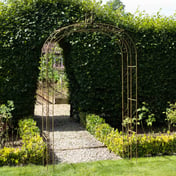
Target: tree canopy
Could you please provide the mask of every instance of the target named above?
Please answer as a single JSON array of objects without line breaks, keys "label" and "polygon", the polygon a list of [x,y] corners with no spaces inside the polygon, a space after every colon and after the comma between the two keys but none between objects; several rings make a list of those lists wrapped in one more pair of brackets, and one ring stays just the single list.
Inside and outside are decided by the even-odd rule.
[{"label": "tree canopy", "polygon": [[108,6],[114,10],[118,10],[116,9],[122,10],[123,9],[124,11],[125,5],[119,0],[109,0],[107,3]]}]

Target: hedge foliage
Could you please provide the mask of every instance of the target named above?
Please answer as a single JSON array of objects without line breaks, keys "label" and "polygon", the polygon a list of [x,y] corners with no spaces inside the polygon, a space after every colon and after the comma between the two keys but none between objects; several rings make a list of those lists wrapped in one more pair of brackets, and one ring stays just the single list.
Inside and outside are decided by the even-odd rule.
[{"label": "hedge foliage", "polygon": [[138,51],[138,82],[139,86],[138,88],[140,105],[142,99],[149,104],[150,109],[155,115],[157,119],[157,123],[164,121],[165,117],[163,117],[162,112],[165,111],[168,101],[175,102],[176,96],[175,97],[176,89],[175,68],[176,64],[175,60],[176,58],[175,54],[176,50],[176,38],[174,37],[176,33],[176,22],[173,17],[168,18],[166,17],[148,17],[148,18],[144,16],[143,18],[139,17],[133,20],[132,21],[136,31],[136,43]]},{"label": "hedge foliage", "polygon": [[109,38],[99,33],[87,33],[89,34],[74,35],[74,37],[70,37],[71,47],[70,52],[67,51],[66,60],[67,60],[66,65],[68,75],[68,79],[71,80],[69,86],[71,102],[76,110],[103,115],[106,117],[111,117],[111,121],[116,116],[116,120],[121,119],[121,75],[121,64],[120,53],[117,45]]},{"label": "hedge foliage", "polygon": [[[90,11],[95,7],[91,1],[63,0],[56,0],[52,1],[48,0],[27,0],[25,1],[13,1],[10,5],[6,6],[7,5],[0,6],[0,21],[1,25],[0,30],[0,103],[6,102],[6,100],[13,100],[15,104],[15,110],[14,114],[16,118],[31,114],[33,113],[34,106],[35,100],[35,94],[37,86],[37,81],[39,73],[39,60],[42,46],[47,38],[54,30],[64,26],[85,20],[85,13]],[[101,17],[106,20],[107,16],[102,13]],[[98,10],[100,6],[97,6],[96,9]]]},{"label": "hedge foliage", "polygon": [[[37,85],[39,61],[41,48],[45,40],[54,30],[70,24],[84,21],[86,12],[90,16],[90,12],[94,14],[94,21],[112,24],[124,29],[133,38],[138,50],[138,58],[139,106],[144,101],[149,104],[151,110],[156,116],[158,122],[163,122],[165,118],[160,115],[165,111],[168,101],[172,102],[176,102],[176,81],[175,77],[176,57],[175,53],[176,51],[176,22],[173,17],[163,17],[159,15],[152,17],[140,14],[136,15],[128,14],[122,14],[118,11],[114,11],[106,6],[100,6],[100,4],[90,1],[66,0],[26,0],[24,1],[17,1],[9,5],[0,5],[0,99],[0,103],[4,103],[8,100],[14,100],[15,108],[14,114],[16,119],[23,116],[33,114],[35,101],[35,96]],[[60,44],[64,51],[64,60],[69,81],[70,100],[74,109],[102,115],[113,125],[121,124],[121,62],[119,58],[120,55],[118,47],[108,38],[99,33],[89,33],[86,35],[81,33],[80,35],[76,34],[70,36],[63,39]]]},{"label": "hedge foliage", "polygon": [[41,136],[40,138],[40,131],[38,127],[37,128],[36,123],[33,119],[29,118],[28,119],[20,120],[19,123],[19,130],[20,136],[22,139],[22,143],[23,143],[21,148],[11,148],[5,147],[2,149],[0,149],[0,166],[8,165],[35,164],[43,164],[44,158],[45,160],[45,155],[46,145],[42,138]]},{"label": "hedge foliage", "polygon": [[118,131],[117,128],[115,131],[109,124],[105,123],[103,119],[96,115],[85,115],[84,117],[86,121],[86,127],[88,131],[92,134],[99,140],[105,144],[109,150],[113,151],[116,154],[122,157],[130,157],[130,147],[132,152],[132,157],[136,157],[136,150],[137,152],[137,156],[140,157],[150,156],[163,155],[171,155],[176,153],[176,134],[169,134],[171,133],[163,134],[139,134],[137,135],[133,134],[129,136]]}]

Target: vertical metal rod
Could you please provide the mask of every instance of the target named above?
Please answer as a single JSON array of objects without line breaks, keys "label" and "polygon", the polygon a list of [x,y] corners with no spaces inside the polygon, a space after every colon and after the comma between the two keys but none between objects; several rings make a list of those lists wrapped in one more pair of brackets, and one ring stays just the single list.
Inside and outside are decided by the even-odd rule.
[{"label": "vertical metal rod", "polygon": [[[127,57],[126,58],[127,62],[126,66],[127,74],[127,91],[126,89],[127,93],[127,98],[126,96],[127,100],[127,118],[130,118],[130,109],[129,100],[130,92],[129,89],[130,89],[129,85],[130,87],[129,82],[129,71],[128,67],[129,63],[129,56],[127,43],[125,41],[126,49]],[[129,143],[128,147],[129,145],[128,152],[128,156],[130,159],[130,146],[129,142],[130,132],[130,124],[128,124],[127,132],[128,134],[128,145]]]},{"label": "vertical metal rod", "polygon": [[[52,94],[52,160],[53,170],[54,172],[54,167],[55,163],[54,158],[55,160],[54,155],[54,111],[55,97],[55,87],[54,72],[55,67],[54,69],[53,67],[55,64],[56,66],[56,60],[55,62],[53,57],[52,56],[52,85],[53,83],[52,87],[53,85]],[[55,47],[56,49],[56,46]]]},{"label": "vertical metal rod", "polygon": [[[44,117],[46,114],[44,112],[45,101],[44,100],[44,96],[45,82],[43,78],[40,84],[40,81],[38,86],[39,90],[39,95],[41,92],[42,97],[41,98],[41,106],[42,110],[41,115],[41,133],[44,138]],[[44,60],[44,53],[42,51],[43,51],[43,47],[41,50],[41,64],[42,69],[46,66],[45,63],[46,65],[46,60]],[[45,159],[46,155],[46,151],[44,149],[43,153],[44,151],[43,156],[43,165],[45,165],[45,161],[46,157]],[[42,79],[44,76],[43,69],[42,71],[41,69]]]},{"label": "vertical metal rod", "polygon": [[46,71],[46,90],[47,88],[46,97],[47,100],[46,105],[46,139],[47,143],[46,156],[46,163],[47,169],[48,171],[49,157],[49,138],[48,140],[49,136],[49,130],[48,132],[49,128],[49,123],[48,125],[49,117],[49,72],[48,74],[49,66],[49,62],[48,51],[47,49],[46,58],[46,68],[47,66]]},{"label": "vertical metal rod", "polygon": [[[124,118],[125,120],[124,111],[125,111],[124,108],[124,60],[123,45],[122,47],[123,43],[121,41],[121,46],[119,43],[119,47],[121,52],[121,85],[122,83],[121,87],[122,85],[121,89],[122,87],[121,93],[122,91],[122,100],[121,98],[122,102],[122,123],[123,125]],[[125,129],[126,128],[122,125],[122,131],[122,135],[124,135]],[[123,155],[124,158],[124,151],[122,155]],[[123,142],[124,144],[124,140],[123,138]]]},{"label": "vertical metal rod", "polygon": [[[123,53],[123,49],[122,48],[124,47],[120,47],[121,53],[121,62],[122,64],[121,69],[122,79],[121,77],[122,84],[121,82],[122,86],[122,91],[121,89],[122,93],[122,122],[123,124],[124,118],[124,60]],[[122,132],[124,133],[124,127],[122,124]]]},{"label": "vertical metal rod", "polygon": [[[137,55],[137,50],[135,44],[132,39],[128,34],[126,34],[128,39],[129,39],[132,50],[133,48],[134,55],[135,67],[133,68],[137,68],[135,70],[135,75],[136,73],[134,80],[135,78],[135,92],[136,90],[135,95],[136,93],[135,98],[136,102],[135,107],[134,111],[135,110],[136,130],[136,136],[138,132],[138,124],[137,126],[138,118],[138,114],[137,110],[138,106],[138,70]],[[137,140],[136,143],[136,162],[137,160],[137,151],[138,153],[137,148]]]},{"label": "vertical metal rod", "polygon": [[[132,101],[133,97],[133,72],[132,68],[133,70],[132,65],[132,57],[131,48],[129,48],[130,58],[130,131],[133,131],[132,126],[133,124],[132,123],[133,109],[133,99]],[[132,145],[130,145],[130,156],[132,159]]]},{"label": "vertical metal rod", "polygon": [[[55,144],[54,137],[54,104],[53,102],[53,106],[52,113],[53,111],[52,120],[52,138],[53,138],[52,142],[53,140],[52,145],[52,151],[53,149],[52,154],[52,160],[53,162],[52,161],[53,167],[53,172],[55,168],[54,165],[55,167],[55,162],[54,151],[55,147],[54,149],[54,142]],[[53,101],[55,99],[53,94]]]},{"label": "vertical metal rod", "polygon": [[[138,67],[137,52],[136,48],[134,45],[135,51],[135,57],[136,71],[136,135],[138,135],[138,110],[137,112],[138,106]],[[136,161],[137,163],[138,153],[138,142],[136,137]]]},{"label": "vertical metal rod", "polygon": [[[42,108],[42,136],[44,133],[44,99],[43,101],[44,95],[44,85],[45,83],[43,79],[42,81],[42,85],[38,85],[41,87],[42,101],[41,102],[42,106],[41,104]],[[44,150],[43,159],[43,166],[45,163],[45,152]],[[41,57],[42,61],[41,64],[42,62],[42,68],[44,66],[43,63],[43,59],[44,59],[42,55],[42,59]],[[43,69],[42,71],[42,79],[43,77]]]}]

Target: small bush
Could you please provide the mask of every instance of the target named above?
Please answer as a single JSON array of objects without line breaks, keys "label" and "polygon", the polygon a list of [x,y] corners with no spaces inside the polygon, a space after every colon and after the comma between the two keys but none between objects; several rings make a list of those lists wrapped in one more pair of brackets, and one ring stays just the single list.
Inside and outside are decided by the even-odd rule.
[{"label": "small bush", "polygon": [[4,147],[4,148],[0,150],[0,166],[7,165],[12,165],[27,164],[31,163],[32,164],[42,164],[43,160],[45,157],[45,153],[46,145],[42,138],[41,136],[40,138],[40,131],[38,127],[37,128],[36,123],[33,119],[27,118],[29,119],[20,120],[19,122],[19,126],[20,136],[22,139],[23,144],[20,150],[18,147],[17,149],[13,148],[8,148]]},{"label": "small bush", "polygon": [[22,160],[22,152],[19,148],[15,149],[16,148],[8,148],[4,147],[4,148],[0,150],[0,166],[7,165],[16,165],[20,164],[20,163]]},{"label": "small bush", "polygon": [[98,140],[101,140],[101,142],[106,143],[107,137],[108,134],[112,132],[111,131],[115,130],[111,127],[110,126],[109,124],[103,123],[104,124],[97,125],[96,132],[95,130],[95,135]]},{"label": "small bush", "polygon": [[8,134],[10,127],[11,129],[12,123],[12,112],[14,109],[14,105],[13,101],[7,101],[7,104],[1,104],[0,107],[0,148],[4,146],[5,142],[7,142],[8,138]]},{"label": "small bush", "polygon": [[40,133],[40,131],[38,127],[36,125],[36,121],[35,121],[31,118],[27,118],[29,119],[20,120],[18,124],[19,126],[19,132],[20,136],[22,139],[27,138],[29,138],[36,135]]},{"label": "small bush", "polygon": [[168,127],[169,131],[172,125],[175,126],[176,126],[176,103],[174,104],[170,104],[168,109],[167,107],[166,110],[166,114],[167,118],[166,119],[168,123]]},{"label": "small bush", "polygon": [[104,119],[99,117],[100,116],[94,115],[92,114],[91,116],[90,114],[86,116],[86,128],[90,133],[94,135],[96,131],[97,126],[101,124],[104,124],[105,122],[105,120]]},{"label": "small bush", "polygon": [[43,140],[41,136],[40,138],[40,131],[38,127],[36,125],[36,121],[35,121],[31,118],[27,118],[29,119],[20,120],[19,122],[19,126],[20,136],[22,139],[23,144],[22,149],[23,153],[24,151],[25,159],[25,163],[39,164],[43,164],[42,163],[44,156],[46,145]]},{"label": "small bush", "polygon": [[30,140],[26,139],[28,140],[23,140],[22,152],[23,150],[25,157],[25,163],[40,164],[42,164],[45,152],[46,145],[43,140],[40,136],[39,134],[36,135],[31,137]]},{"label": "small bush", "polygon": [[79,115],[80,120],[80,124],[84,126],[85,128],[87,124],[86,117],[86,113],[82,112],[80,112]]}]

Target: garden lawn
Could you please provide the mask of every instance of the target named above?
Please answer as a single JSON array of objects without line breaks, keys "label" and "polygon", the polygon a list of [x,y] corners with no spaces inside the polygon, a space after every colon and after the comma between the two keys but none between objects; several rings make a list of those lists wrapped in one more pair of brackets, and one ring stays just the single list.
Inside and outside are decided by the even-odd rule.
[{"label": "garden lawn", "polygon": [[53,170],[53,166],[48,166],[48,170],[47,167],[31,165],[32,166],[18,167],[1,167],[0,170],[0,176],[55,176],[176,176],[176,156],[166,156],[164,157],[139,158],[136,163],[136,159],[130,160],[125,160],[125,159],[114,161],[102,161],[85,163],[73,164],[60,164],[55,166],[54,169],[54,173]]}]

